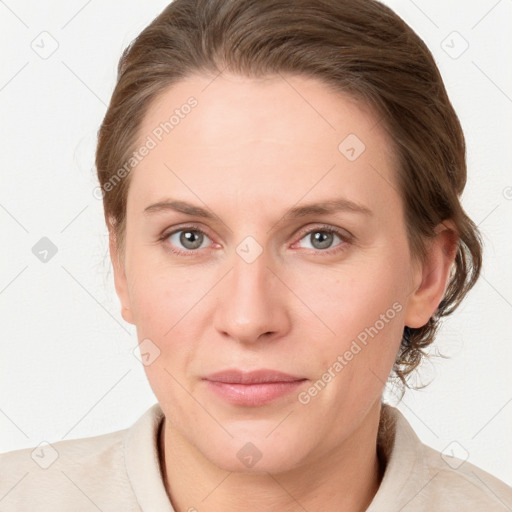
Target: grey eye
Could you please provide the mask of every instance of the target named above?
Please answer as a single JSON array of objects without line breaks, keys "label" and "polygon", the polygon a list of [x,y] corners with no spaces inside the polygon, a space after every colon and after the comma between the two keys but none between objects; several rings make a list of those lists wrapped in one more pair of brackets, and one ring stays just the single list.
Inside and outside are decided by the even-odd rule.
[{"label": "grey eye", "polygon": [[306,234],[300,241],[308,240],[311,247],[305,247],[308,248],[312,248],[318,250],[326,249],[330,248],[334,243],[335,238],[338,238],[341,243],[343,241],[340,235],[326,229],[315,229]]},{"label": "grey eye", "polygon": [[[177,245],[179,249],[180,246],[188,250],[193,250],[201,248],[202,245],[206,238],[205,234],[197,230],[184,229],[175,232],[169,236],[169,239],[173,245]],[[173,237],[177,237],[178,240],[173,240]]]},{"label": "grey eye", "polygon": [[316,231],[310,234],[312,243],[313,246],[318,249],[322,249],[329,248],[332,243],[334,238],[334,234],[329,232],[321,231]]}]

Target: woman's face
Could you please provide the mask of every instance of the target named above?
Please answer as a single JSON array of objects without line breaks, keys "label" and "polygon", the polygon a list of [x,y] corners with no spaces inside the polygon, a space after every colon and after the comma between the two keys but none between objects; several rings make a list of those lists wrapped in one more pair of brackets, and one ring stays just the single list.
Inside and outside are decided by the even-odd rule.
[{"label": "woman's face", "polygon": [[[140,132],[141,160],[132,171],[128,199],[124,267],[115,268],[116,288],[125,309],[122,316],[136,326],[149,381],[174,433],[217,466],[230,471],[276,471],[293,468],[329,453],[359,427],[370,411],[376,411],[401,341],[404,324],[424,323],[431,315],[411,299],[422,278],[409,253],[402,203],[397,187],[396,166],[389,136],[375,116],[347,96],[330,92],[321,82],[296,76],[261,80],[229,76],[210,78],[197,76],[172,86],[150,106]],[[232,385],[219,383],[212,375],[225,370],[253,371],[262,369],[284,372],[296,380],[286,384]],[[189,213],[169,206],[175,201]]]}]

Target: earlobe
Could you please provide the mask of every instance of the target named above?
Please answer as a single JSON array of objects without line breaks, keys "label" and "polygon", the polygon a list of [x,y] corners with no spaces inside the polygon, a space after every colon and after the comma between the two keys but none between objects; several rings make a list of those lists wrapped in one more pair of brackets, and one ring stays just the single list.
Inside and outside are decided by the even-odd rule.
[{"label": "earlobe", "polygon": [[122,307],[121,314],[124,320],[129,323],[134,324],[132,313],[130,307],[130,295],[129,297],[127,282],[125,269],[120,257],[118,244],[115,235],[111,229],[109,232],[109,246],[110,256],[113,268],[115,288]]},{"label": "earlobe", "polygon": [[135,325],[133,319],[131,312],[131,310],[127,307],[123,306],[121,312],[121,314],[124,320],[128,323]]},{"label": "earlobe", "polygon": [[446,219],[436,227],[434,236],[429,242],[427,252],[424,263],[418,269],[419,277],[415,280],[420,283],[415,287],[409,296],[404,319],[405,325],[412,328],[419,328],[424,326],[437,311],[447,289],[451,275],[453,263],[457,253],[458,245],[458,238],[456,228],[452,221]]}]

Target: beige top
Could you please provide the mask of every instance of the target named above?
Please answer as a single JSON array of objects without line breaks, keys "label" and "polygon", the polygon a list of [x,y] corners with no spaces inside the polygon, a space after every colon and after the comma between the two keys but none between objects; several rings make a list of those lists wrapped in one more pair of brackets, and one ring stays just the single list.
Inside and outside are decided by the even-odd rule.
[{"label": "beige top", "polygon": [[[158,403],[147,410],[132,427],[103,435],[42,445],[35,449],[23,449],[0,454],[0,512],[31,512],[86,511],[116,511],[175,512],[166,494],[160,470],[157,443],[159,430],[164,416]],[[383,405],[379,430],[378,446],[386,464],[383,480],[367,512],[427,512],[471,511],[476,512],[512,511],[512,489],[500,480],[466,461],[448,457],[422,443],[399,410],[389,405]]]}]

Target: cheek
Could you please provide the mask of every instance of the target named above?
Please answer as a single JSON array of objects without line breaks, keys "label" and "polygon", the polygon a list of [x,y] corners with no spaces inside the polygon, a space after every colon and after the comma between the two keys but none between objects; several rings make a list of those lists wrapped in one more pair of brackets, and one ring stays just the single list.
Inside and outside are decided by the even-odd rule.
[{"label": "cheek", "polygon": [[216,275],[211,268],[200,268],[196,266],[172,266],[161,259],[155,258],[150,254],[145,254],[141,251],[137,258],[132,259],[130,299],[139,342],[147,338],[154,342],[160,351],[160,355],[154,366],[145,368],[148,376],[159,367],[165,368],[174,373],[187,367],[196,352],[199,340],[204,338],[201,331],[206,327],[212,325],[212,310],[209,293],[215,281]]},{"label": "cheek", "polygon": [[304,273],[305,277],[295,278],[294,290],[304,301],[331,330],[338,339],[347,339],[356,336],[359,332],[372,325],[391,308],[388,316],[396,318],[397,306],[393,309],[393,304],[398,301],[402,306],[405,284],[400,274],[392,272],[386,262],[375,262],[371,264],[350,265],[342,268],[338,271],[329,271],[324,268],[310,269]]},{"label": "cheek", "polygon": [[321,267],[309,269],[305,276],[294,280],[294,290],[316,315],[308,315],[309,320],[298,320],[307,331],[321,334],[309,337],[314,341],[308,349],[309,360],[316,361],[315,368],[320,376],[329,369],[338,376],[336,385],[331,388],[331,392],[346,390],[346,386],[358,388],[362,392],[365,387],[377,388],[385,382],[393,365],[402,338],[406,291],[405,275],[406,261],[400,261],[400,265],[391,265],[392,257],[381,254],[377,257],[363,259],[330,272]]},{"label": "cheek", "polygon": [[176,412],[177,417],[184,414],[183,405],[187,403],[187,395],[178,383],[186,385],[183,373],[195,356],[197,347],[195,340],[199,340],[199,325],[195,321],[202,313],[200,300],[206,291],[200,284],[202,278],[191,278],[185,269],[173,269],[147,265],[139,265],[137,273],[133,275],[131,294],[138,340],[141,345],[141,353],[158,354],[150,364],[144,364],[144,370],[150,385],[160,403],[164,405],[164,410]]},{"label": "cheek", "polygon": [[149,333],[159,338],[163,338],[173,326],[178,325],[180,321],[206,291],[202,289],[201,280],[196,275],[192,277],[192,272],[183,268],[172,268],[159,261],[150,260],[141,256],[132,260],[132,271],[129,280],[130,298],[135,324],[149,335]]},{"label": "cheek", "polygon": [[[349,272],[334,279],[328,287],[315,288],[309,287],[310,304],[334,333],[330,332],[321,325],[323,336],[309,336],[313,341],[304,356],[314,365],[315,378],[308,389],[299,398],[300,403],[309,405],[323,411],[322,415],[333,424],[344,424],[339,418],[351,414],[356,417],[362,416],[381,394],[392,369],[402,336],[404,307],[399,276],[385,271],[386,265],[369,266],[359,269],[351,268]],[[308,283],[314,282],[315,275],[310,273]],[[315,318],[311,322],[320,323]]]}]

